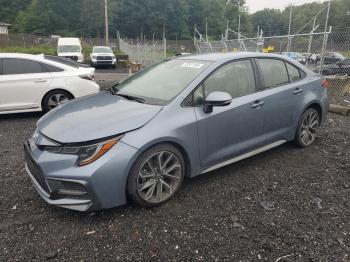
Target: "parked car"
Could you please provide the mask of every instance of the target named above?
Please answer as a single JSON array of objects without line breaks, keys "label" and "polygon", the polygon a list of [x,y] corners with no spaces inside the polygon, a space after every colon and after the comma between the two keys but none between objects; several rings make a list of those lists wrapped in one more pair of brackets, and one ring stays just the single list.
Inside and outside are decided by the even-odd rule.
[{"label": "parked car", "polygon": [[71,99],[93,94],[99,92],[99,87],[94,80],[94,68],[83,68],[73,65],[74,62],[51,56],[37,55],[1,53],[0,56],[0,114],[41,111],[49,111],[66,101]]},{"label": "parked car", "polygon": [[306,57],[300,53],[296,52],[282,52],[281,54],[285,56],[289,57],[297,61],[302,64],[305,64],[306,62]]},{"label": "parked car", "polygon": [[[322,71],[322,75],[350,75],[350,59],[346,59],[337,62],[333,64],[327,64],[323,65]],[[319,72],[320,68],[318,66],[315,70],[315,72]]]},{"label": "parked car", "polygon": [[58,39],[57,51],[57,55],[60,57],[64,57],[80,63],[84,63],[84,57],[82,51],[82,46],[81,42],[79,38],[67,38],[63,37]]},{"label": "parked car", "polygon": [[46,202],[53,205],[83,211],[109,208],[126,204],[128,199],[143,207],[153,207],[166,202],[178,191],[185,176],[194,177],[270,149],[291,140],[301,147],[310,146],[315,140],[318,128],[326,117],[328,102],[324,78],[285,56],[247,52],[243,53],[228,53],[181,56],[168,59],[149,67],[114,86],[107,92],[66,103],[39,120],[34,135],[25,143],[26,169],[36,189]]},{"label": "parked car", "polygon": [[[326,52],[324,55],[324,64],[334,64],[341,61],[347,59],[343,55],[337,52]],[[322,57],[320,53],[317,57],[316,62],[320,62]]]},{"label": "parked car", "polygon": [[114,68],[116,68],[117,62],[116,57],[113,52],[113,51],[110,47],[106,46],[94,46],[90,55],[91,65],[91,66],[95,67],[102,66],[108,66]]}]

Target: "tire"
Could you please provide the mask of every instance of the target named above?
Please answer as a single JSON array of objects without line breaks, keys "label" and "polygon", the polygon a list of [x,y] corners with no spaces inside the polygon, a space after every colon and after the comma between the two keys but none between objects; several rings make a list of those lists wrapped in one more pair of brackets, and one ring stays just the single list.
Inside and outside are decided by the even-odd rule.
[{"label": "tire", "polygon": [[[133,166],[129,174],[127,184],[127,197],[135,204],[144,208],[149,208],[161,205],[173,197],[180,187],[184,178],[185,170],[185,161],[180,151],[175,147],[169,144],[159,144],[145,151],[138,159]],[[139,171],[143,170],[142,173]]]},{"label": "tire", "polygon": [[69,92],[62,90],[54,90],[52,91],[51,91],[44,96],[42,103],[42,108],[45,113],[50,111],[56,107],[64,102],[65,102],[74,98]]},{"label": "tire", "polygon": [[315,140],[317,135],[317,129],[320,125],[320,116],[317,110],[313,108],[309,108],[304,112],[299,121],[298,126],[296,132],[295,140],[294,140],[297,146],[303,148],[310,146]]}]

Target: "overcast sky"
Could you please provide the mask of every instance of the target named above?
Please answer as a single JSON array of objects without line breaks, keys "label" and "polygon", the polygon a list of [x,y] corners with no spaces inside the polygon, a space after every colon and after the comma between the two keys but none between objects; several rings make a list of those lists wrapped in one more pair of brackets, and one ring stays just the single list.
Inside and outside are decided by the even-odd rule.
[{"label": "overcast sky", "polygon": [[249,13],[253,13],[257,11],[262,10],[265,8],[271,8],[282,9],[289,5],[289,4],[298,5],[306,3],[317,2],[322,2],[326,0],[267,0],[246,0],[246,4],[248,5],[249,9]]}]

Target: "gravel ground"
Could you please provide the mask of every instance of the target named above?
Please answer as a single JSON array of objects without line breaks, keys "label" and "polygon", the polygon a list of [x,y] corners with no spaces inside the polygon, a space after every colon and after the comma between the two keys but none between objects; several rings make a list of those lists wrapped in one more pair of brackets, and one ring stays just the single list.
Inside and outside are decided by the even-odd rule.
[{"label": "gravel ground", "polygon": [[127,71],[127,69],[122,68],[119,68],[115,69],[96,69],[96,80],[102,89],[105,89],[110,87],[124,79],[128,77],[129,75]]},{"label": "gravel ground", "polygon": [[0,117],[0,168],[0,261],[40,261],[44,260],[63,261],[71,260],[88,261],[98,260],[127,261],[260,261],[350,261],[350,117],[330,114],[314,145],[307,149],[297,149],[291,144],[287,144],[254,157],[201,176],[193,179],[186,179],[180,191],[171,201],[160,207],[149,210],[128,206],[92,213],[80,213],[49,206],[38,196],[25,172],[23,164],[22,142],[34,132],[35,123],[42,114],[20,114]]}]

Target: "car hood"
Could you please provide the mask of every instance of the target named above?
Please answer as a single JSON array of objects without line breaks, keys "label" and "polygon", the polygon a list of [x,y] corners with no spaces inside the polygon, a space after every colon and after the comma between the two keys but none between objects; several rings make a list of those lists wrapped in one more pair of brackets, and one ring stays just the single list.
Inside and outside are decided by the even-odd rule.
[{"label": "car hood", "polygon": [[140,128],[153,118],[163,108],[160,106],[150,105],[128,100],[124,98],[104,92],[69,102],[50,112],[39,120],[37,124],[38,131],[45,136],[60,143],[78,143],[92,141],[101,139],[124,133],[133,130]]},{"label": "car hood", "polygon": [[111,53],[92,53],[92,55],[99,56],[115,56]]}]

